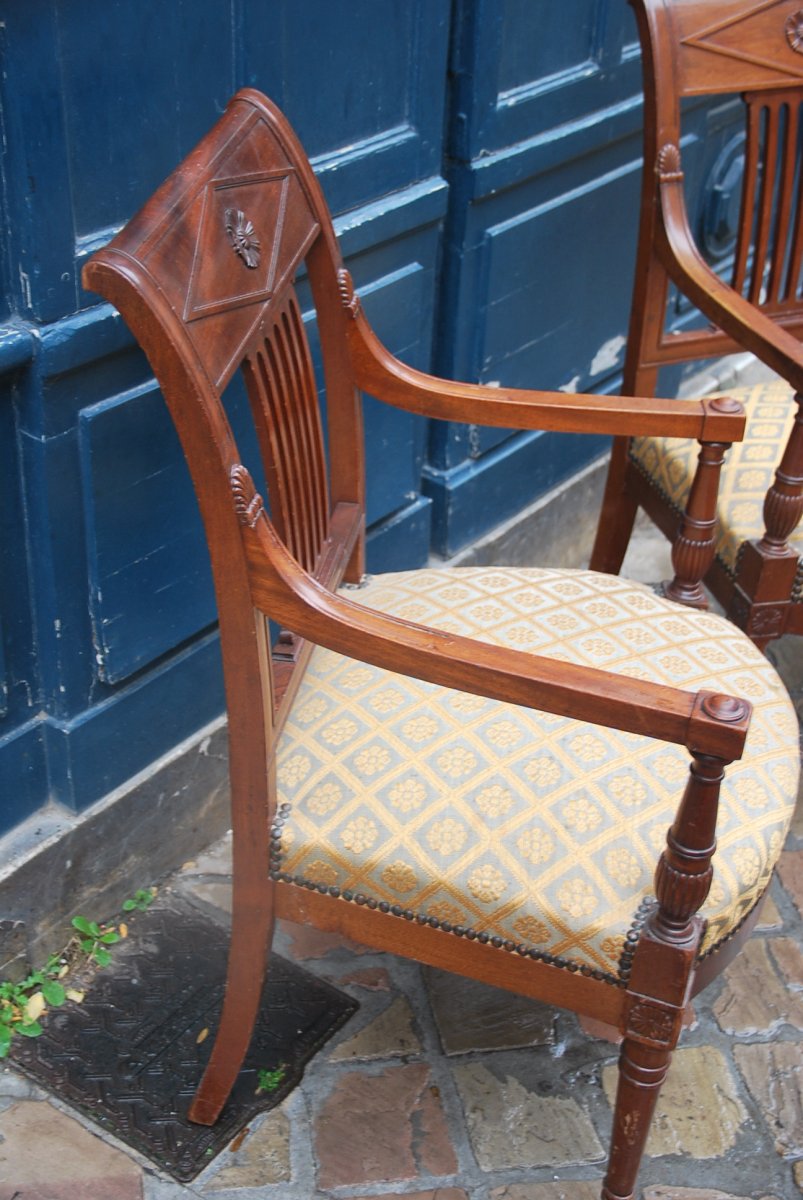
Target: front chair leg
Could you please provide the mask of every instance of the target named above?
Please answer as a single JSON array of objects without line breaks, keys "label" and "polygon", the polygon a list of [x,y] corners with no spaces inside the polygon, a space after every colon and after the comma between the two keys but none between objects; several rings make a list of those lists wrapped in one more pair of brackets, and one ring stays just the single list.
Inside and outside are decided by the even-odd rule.
[{"label": "front chair leg", "polygon": [[261,881],[260,896],[252,900],[253,890],[246,885],[238,889],[236,876],[233,900],[231,941],[229,951],[225,996],[218,1030],[210,1059],[188,1113],[189,1121],[213,1126],[228,1098],[249,1047],[260,1004],[274,924],[274,884],[266,880]]},{"label": "front chair leg", "polygon": [[608,1167],[602,1190],[602,1200],[633,1200],[636,1180],[659,1091],[665,1079],[671,1059],[671,1050],[664,1048],[649,1047],[626,1037],[621,1047],[619,1063],[619,1075]]}]

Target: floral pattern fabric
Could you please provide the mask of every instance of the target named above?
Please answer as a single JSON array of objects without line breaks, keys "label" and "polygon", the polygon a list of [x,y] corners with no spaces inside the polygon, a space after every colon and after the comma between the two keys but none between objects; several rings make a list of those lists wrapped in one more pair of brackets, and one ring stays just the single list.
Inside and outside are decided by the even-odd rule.
[{"label": "floral pattern fabric", "polygon": [[[745,541],[761,539],[764,532],[763,509],[765,495],[772,483],[798,409],[788,386],[782,381],[775,381],[732,391],[727,394],[743,403],[747,414],[746,439],[733,445],[727,454],[721,474],[718,495],[718,526],[716,555],[731,574],[735,573],[739,549]],[[699,454],[699,442],[687,439],[645,437],[633,440],[630,454],[641,470],[678,510],[685,509]],[[803,553],[803,533],[799,526],[788,541],[797,554]]]},{"label": "floral pattern fabric", "polygon": [[[339,887],[517,943],[613,975],[638,902],[651,891],[655,866],[687,779],[689,758],[685,748],[431,685],[316,648],[277,749],[278,801],[291,807],[281,832],[282,870],[297,879]],[[587,572],[474,568],[407,572],[377,578],[357,594],[360,604],[448,631],[694,691],[704,687],[746,697],[755,707],[745,757],[728,768],[722,791],[714,883],[703,911],[708,920],[705,949],[731,933],[765,889],[793,809],[798,783],[797,721],[790,701],[773,668],[737,628],[713,615],[683,608],[621,578]]]}]

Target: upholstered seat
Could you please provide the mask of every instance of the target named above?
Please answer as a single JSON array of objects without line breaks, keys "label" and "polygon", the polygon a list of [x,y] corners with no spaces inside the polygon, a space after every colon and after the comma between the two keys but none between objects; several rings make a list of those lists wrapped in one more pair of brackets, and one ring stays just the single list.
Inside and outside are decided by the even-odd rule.
[{"label": "upholstered seat", "polygon": [[[793,426],[796,412],[788,384],[780,379],[750,387],[733,389],[728,394],[744,405],[748,418],[745,440],[732,446],[721,472],[717,511],[716,558],[730,575],[736,575],[739,554],[744,542],[761,540],[765,529],[763,512],[766,494],[773,481],[775,471]],[[691,440],[649,437],[633,439],[630,456],[651,483],[680,513],[684,511],[697,463],[699,444]],[[787,540],[798,556],[803,552],[803,529],[799,526]],[[799,579],[795,597],[799,595]]]},{"label": "upholstered seat", "polygon": [[[283,880],[316,885],[407,911],[449,929],[456,926],[613,978],[628,961],[621,955],[643,899],[651,890],[655,859],[663,846],[687,769],[687,755],[681,747],[428,684],[316,648],[279,745],[277,766],[281,855],[275,865]],[[763,892],[781,848],[797,793],[796,717],[788,696],[770,664],[743,634],[718,616],[690,611],[628,581],[591,572],[497,568],[417,571],[377,577],[358,592],[359,601],[369,607],[459,634],[683,688],[707,688],[748,697],[755,707],[745,754],[727,773],[721,796],[714,884],[701,913],[709,919],[703,954],[732,934]]]}]

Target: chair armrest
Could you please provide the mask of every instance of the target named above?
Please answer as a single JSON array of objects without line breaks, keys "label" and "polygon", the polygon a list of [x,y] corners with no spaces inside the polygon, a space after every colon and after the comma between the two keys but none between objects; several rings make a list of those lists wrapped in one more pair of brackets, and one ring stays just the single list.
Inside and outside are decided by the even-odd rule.
[{"label": "chair armrest", "polygon": [[735,401],[720,398],[684,401],[497,388],[450,381],[434,377],[406,365],[390,354],[373,332],[355,296],[350,307],[353,319],[348,322],[348,344],[357,387],[382,401],[425,416],[452,421],[517,429],[532,429],[620,436],[668,436],[693,438],[701,441],[730,443],[743,440],[745,427],[744,409]]},{"label": "chair armrest", "polygon": [[803,392],[803,346],[795,337],[718,277],[702,257],[690,229],[681,182],[668,181],[660,184],[661,226],[663,237],[658,240],[658,248],[666,269],[676,284],[707,318],[785,379],[796,392]]},{"label": "chair armrest", "polygon": [[[686,746],[692,752],[713,755],[730,762],[741,756],[752,709],[746,701],[725,698],[711,706],[711,693],[695,693],[498,646],[416,624],[369,608],[331,591],[298,566],[257,504],[249,509],[247,519],[241,526],[254,606],[299,636],[341,654],[432,683]],[[245,474],[243,467],[236,467],[240,488]]]}]

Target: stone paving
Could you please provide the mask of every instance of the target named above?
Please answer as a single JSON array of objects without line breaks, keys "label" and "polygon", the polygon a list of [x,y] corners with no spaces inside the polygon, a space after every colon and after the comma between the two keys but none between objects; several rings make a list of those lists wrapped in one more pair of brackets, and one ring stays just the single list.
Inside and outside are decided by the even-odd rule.
[{"label": "stone paving", "polygon": [[[617,1047],[589,1033],[569,1014],[348,943],[335,935],[284,924],[276,948],[358,998],[361,1009],[311,1063],[301,1084],[279,1108],[257,1119],[189,1185],[179,1185],[10,1069],[0,1072],[0,1200],[401,1200],[591,1200],[597,1196],[609,1130]],[[696,1002],[695,1018],[682,1040],[661,1097],[641,1177],[644,1200],[799,1200],[803,1192],[803,952],[803,803],[799,807],[757,934],[727,971]],[[229,847],[225,840],[167,882],[168,887],[224,919],[230,898]],[[803,716],[803,645],[790,638],[772,651]],[[643,544],[632,550],[640,570],[651,571]]]}]

